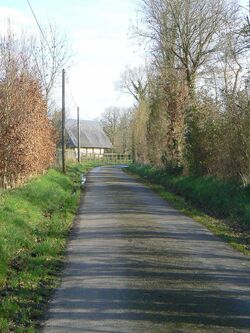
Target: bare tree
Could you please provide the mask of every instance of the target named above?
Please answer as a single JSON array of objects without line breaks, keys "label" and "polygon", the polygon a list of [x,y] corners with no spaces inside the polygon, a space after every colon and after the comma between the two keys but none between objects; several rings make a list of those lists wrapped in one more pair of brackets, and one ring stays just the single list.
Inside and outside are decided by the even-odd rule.
[{"label": "bare tree", "polygon": [[115,142],[115,138],[119,127],[120,115],[120,109],[116,107],[109,107],[102,113],[100,121],[103,128],[105,132],[109,138],[113,146],[114,146]]},{"label": "bare tree", "polygon": [[116,137],[116,141],[115,144],[118,151],[123,154],[131,154],[132,150],[132,134],[133,114],[133,110],[129,108],[130,109],[121,109],[120,112],[119,126]]},{"label": "bare tree", "polygon": [[189,88],[190,95],[192,98],[195,91],[196,76],[200,67],[204,65],[209,60],[211,56],[219,47],[218,31],[223,30],[225,23],[225,18],[232,9],[232,5],[225,0],[143,0],[143,6],[142,10],[145,29],[140,28],[136,29],[136,36],[149,40],[154,57],[158,63],[184,71],[187,84]]},{"label": "bare tree", "polygon": [[71,53],[68,40],[66,36],[60,33],[56,25],[49,24],[43,31],[44,33],[37,38],[33,36],[32,55],[34,60],[35,66],[46,100],[49,101],[53,90],[61,73],[62,68],[69,65],[71,57]]},{"label": "bare tree", "polygon": [[109,138],[112,144],[114,149],[117,153],[126,154],[130,154],[132,149],[132,131],[133,113],[132,109],[113,107],[109,107],[101,114],[100,122],[102,126],[104,131]]},{"label": "bare tree", "polygon": [[130,94],[134,97],[137,102],[139,102],[145,99],[147,94],[147,90],[148,86],[146,69],[143,67],[138,67],[130,68],[128,67],[121,75],[120,87],[123,92]]}]

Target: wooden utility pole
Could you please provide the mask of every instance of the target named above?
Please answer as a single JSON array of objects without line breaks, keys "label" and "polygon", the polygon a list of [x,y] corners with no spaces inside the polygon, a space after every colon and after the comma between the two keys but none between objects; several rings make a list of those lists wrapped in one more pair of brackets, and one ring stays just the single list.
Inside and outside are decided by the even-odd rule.
[{"label": "wooden utility pole", "polygon": [[78,144],[78,162],[79,164],[81,160],[80,159],[80,118],[79,111],[79,107],[77,107],[77,128]]},{"label": "wooden utility pole", "polygon": [[62,72],[62,169],[63,173],[66,173],[65,158],[65,69],[63,69]]}]

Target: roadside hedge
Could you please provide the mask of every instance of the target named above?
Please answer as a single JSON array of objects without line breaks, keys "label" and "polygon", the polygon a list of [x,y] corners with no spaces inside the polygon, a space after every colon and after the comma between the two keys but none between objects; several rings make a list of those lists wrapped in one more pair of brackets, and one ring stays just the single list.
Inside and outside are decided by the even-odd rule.
[{"label": "roadside hedge", "polygon": [[185,198],[190,203],[194,206],[210,214],[219,218],[229,218],[237,223],[244,229],[248,229],[250,226],[250,187],[244,187],[234,182],[228,182],[212,177],[198,177],[176,176],[170,175],[163,170],[156,169],[156,168],[149,165],[135,164],[131,164],[128,169],[132,172],[137,174],[149,182],[161,185],[170,191]]}]

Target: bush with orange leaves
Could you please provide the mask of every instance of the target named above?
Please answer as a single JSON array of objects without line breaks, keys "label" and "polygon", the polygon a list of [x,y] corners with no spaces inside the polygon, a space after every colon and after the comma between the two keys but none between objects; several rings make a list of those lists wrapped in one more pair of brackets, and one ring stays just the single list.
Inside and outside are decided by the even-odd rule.
[{"label": "bush with orange leaves", "polygon": [[47,104],[43,96],[41,89],[37,80],[33,78],[31,74],[26,72],[20,73],[17,71],[15,75],[7,76],[0,81],[0,182],[0,187],[7,188],[11,188],[23,183],[31,176],[42,172],[49,168],[53,163],[55,155],[55,142],[53,129],[47,116]]}]

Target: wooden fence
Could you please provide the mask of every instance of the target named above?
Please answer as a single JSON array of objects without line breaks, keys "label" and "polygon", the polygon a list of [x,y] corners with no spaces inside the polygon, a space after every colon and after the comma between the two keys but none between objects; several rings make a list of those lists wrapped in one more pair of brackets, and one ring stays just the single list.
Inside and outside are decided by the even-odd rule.
[{"label": "wooden fence", "polygon": [[[74,150],[70,149],[66,149],[65,152],[65,158],[66,162],[76,162],[77,158]],[[55,162],[56,166],[58,166],[62,165],[62,151],[61,149],[57,149],[56,152],[56,157]]]},{"label": "wooden fence", "polygon": [[[132,163],[132,156],[129,154],[106,153],[102,155],[94,154],[82,155],[81,158],[81,163],[93,161],[99,162],[102,164],[110,165],[113,164],[128,164]],[[71,149],[66,149],[65,154],[65,158],[66,162],[77,162],[77,156],[75,151]],[[62,153],[61,149],[57,149],[56,156],[56,165],[58,166],[62,164]]]},{"label": "wooden fence", "polygon": [[[109,165],[128,164],[132,163],[132,156],[128,154],[106,153],[102,154],[104,155],[98,155],[94,154],[84,155],[81,156],[81,161],[82,163],[89,162],[100,162],[100,165]],[[71,162],[75,163],[77,162],[77,158],[76,153],[75,151],[71,149],[67,149],[65,152],[65,158],[66,162]],[[54,166],[57,167],[61,167],[62,163],[62,153],[61,149],[57,149],[56,152],[56,157]],[[16,187],[23,183],[22,179],[16,180],[16,177],[14,182],[9,185],[9,187]],[[6,187],[7,188],[4,183],[4,179],[0,177],[0,195]]]}]

